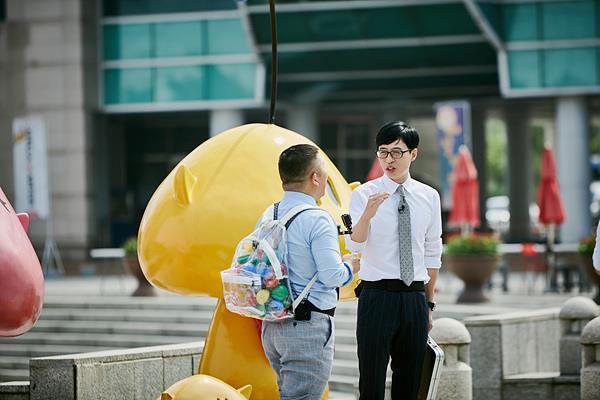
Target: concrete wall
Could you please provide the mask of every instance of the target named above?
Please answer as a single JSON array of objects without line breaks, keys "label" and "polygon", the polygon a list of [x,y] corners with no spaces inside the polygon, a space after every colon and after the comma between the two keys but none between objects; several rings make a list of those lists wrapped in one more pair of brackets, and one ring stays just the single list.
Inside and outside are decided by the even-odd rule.
[{"label": "concrete wall", "polygon": [[[92,160],[92,116],[97,104],[97,0],[6,0],[7,18],[0,26],[0,122],[0,185],[10,199],[14,200],[12,157],[12,120],[17,116],[38,115],[45,119],[48,148],[48,170],[51,187],[51,197],[56,239],[65,259],[81,259],[85,256],[90,238],[94,233],[90,223],[93,217],[92,186],[89,180]],[[42,247],[45,237],[45,223],[41,221],[32,221],[30,235],[37,248]]]},{"label": "concrete wall", "polygon": [[5,400],[29,400],[30,398],[29,392],[30,388],[30,385],[28,381],[20,381],[18,382],[12,382],[0,383],[0,399]]},{"label": "concrete wall", "polygon": [[82,354],[35,358],[30,361],[30,400],[54,399],[69,400],[87,400],[138,399],[155,400],[163,390],[180,380],[192,375],[197,371],[204,342],[194,342],[181,344],[124,350],[117,350]]},{"label": "concrete wall", "polygon": [[472,337],[471,348],[471,365],[473,372],[473,400],[567,399],[579,389],[579,377],[559,377],[559,347],[560,337],[559,308],[546,309],[498,315],[466,318],[464,322]]}]

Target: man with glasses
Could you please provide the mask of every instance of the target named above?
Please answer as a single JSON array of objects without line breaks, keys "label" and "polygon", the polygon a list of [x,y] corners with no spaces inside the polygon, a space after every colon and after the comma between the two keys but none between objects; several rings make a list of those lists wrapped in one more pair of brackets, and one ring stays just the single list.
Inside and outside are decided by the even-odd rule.
[{"label": "man with glasses", "polygon": [[410,167],[418,153],[419,136],[416,130],[401,121],[393,121],[381,127],[376,137],[377,157],[385,175],[354,189],[350,203],[350,216],[357,222],[350,237],[346,237],[347,249],[362,252],[360,274],[361,282],[358,288],[357,337],[360,378],[359,387],[361,400],[384,399],[387,366],[391,356],[393,399],[412,400],[417,398],[422,366],[427,343],[428,332],[432,326],[432,312],[435,307],[434,296],[435,286],[441,262],[442,240],[441,212],[439,195],[435,189],[411,178]]}]

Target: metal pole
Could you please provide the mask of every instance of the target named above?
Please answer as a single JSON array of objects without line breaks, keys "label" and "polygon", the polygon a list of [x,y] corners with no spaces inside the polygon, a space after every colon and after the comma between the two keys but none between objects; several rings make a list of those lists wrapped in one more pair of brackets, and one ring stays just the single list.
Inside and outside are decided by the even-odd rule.
[{"label": "metal pole", "polygon": [[271,30],[272,48],[271,61],[272,59],[271,68],[271,96],[270,103],[269,124],[273,124],[275,120],[275,111],[277,92],[277,74],[278,70],[277,51],[277,36],[276,17],[274,0],[269,0],[270,15],[271,23]]}]

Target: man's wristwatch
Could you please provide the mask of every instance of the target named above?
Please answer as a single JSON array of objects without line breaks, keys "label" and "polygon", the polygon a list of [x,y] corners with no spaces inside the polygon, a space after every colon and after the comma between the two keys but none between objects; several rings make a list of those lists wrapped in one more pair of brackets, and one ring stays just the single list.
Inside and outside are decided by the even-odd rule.
[{"label": "man's wristwatch", "polygon": [[435,310],[436,306],[436,302],[434,301],[427,301],[427,304],[430,310],[433,311]]}]

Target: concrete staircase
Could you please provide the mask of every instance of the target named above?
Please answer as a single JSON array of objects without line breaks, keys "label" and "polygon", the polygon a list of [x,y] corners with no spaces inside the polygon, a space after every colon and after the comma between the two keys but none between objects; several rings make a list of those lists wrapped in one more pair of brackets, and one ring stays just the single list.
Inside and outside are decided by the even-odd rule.
[{"label": "concrete staircase", "polygon": [[[29,380],[29,359],[33,357],[90,352],[102,350],[150,346],[198,341],[205,338],[211,321],[216,300],[209,298],[188,298],[176,296],[164,296],[153,298],[135,298],[123,296],[52,296],[47,296],[41,316],[31,331],[17,338],[0,338],[0,382]],[[356,302],[341,304],[336,315],[336,351],[330,386],[332,391],[355,392],[358,382],[358,368],[356,356],[355,322]]]},{"label": "concrete staircase", "polygon": [[0,381],[29,380],[29,359],[33,357],[79,353],[112,349],[140,347],[198,341],[206,336],[216,301],[210,298],[189,298],[165,296],[153,298],[136,298],[120,296],[113,297],[103,296],[84,297],[72,296],[47,296],[41,316],[31,331],[19,337],[13,338],[0,338]]},{"label": "concrete staircase", "polygon": [[[204,339],[211,321],[216,300],[204,297],[184,297],[166,293],[154,298],[135,298],[127,296],[125,292],[114,293],[117,281],[108,281],[107,286],[113,293],[102,293],[102,284],[95,280],[80,279],[72,281],[48,281],[44,309],[35,327],[28,333],[16,338],[0,338],[0,382],[29,379],[29,358],[43,356],[80,353],[111,349],[128,348],[199,341]],[[345,302],[340,304],[336,313],[336,335],[335,356],[330,385],[331,390],[337,393],[357,393],[358,369],[356,351],[355,327],[357,302]],[[564,296],[534,296],[523,294],[504,296],[497,294],[497,300],[494,304],[466,305],[454,304],[456,290],[447,289],[438,298],[440,303],[434,317],[450,317],[461,320],[468,316],[512,312],[519,309],[545,307],[564,302]],[[125,281],[128,291],[135,286],[133,281]],[[446,288],[451,287],[448,282],[442,281]]]}]

